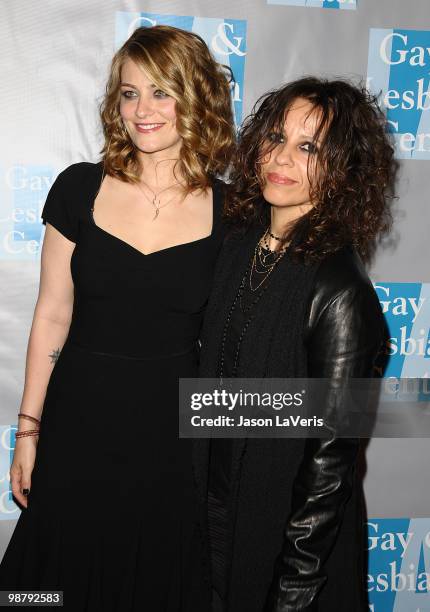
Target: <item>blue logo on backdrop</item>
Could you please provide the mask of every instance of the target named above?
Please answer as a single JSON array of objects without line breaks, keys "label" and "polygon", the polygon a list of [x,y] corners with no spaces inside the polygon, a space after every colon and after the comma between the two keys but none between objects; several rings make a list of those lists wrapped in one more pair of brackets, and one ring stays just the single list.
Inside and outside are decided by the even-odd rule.
[{"label": "blue logo on backdrop", "polygon": [[10,477],[9,472],[11,463],[13,459],[14,444],[15,438],[14,434],[17,429],[16,425],[1,425],[0,428],[0,520],[12,520],[17,519],[20,513],[19,507],[14,503],[10,483]]},{"label": "blue logo on backdrop", "polygon": [[240,125],[242,118],[244,75],[246,48],[246,20],[211,18],[185,16],[167,15],[139,12],[116,12],[116,35],[115,44],[118,49],[139,26],[169,25],[193,32],[201,36],[208,46],[217,61],[222,64],[227,65],[231,68],[236,82],[233,87],[232,94],[236,124]]},{"label": "blue logo on backdrop", "polygon": [[412,283],[386,283],[380,282],[373,284],[377,293],[386,319],[389,333],[389,339],[385,347],[385,351],[388,361],[385,377],[391,376],[406,378],[430,378],[430,284]]},{"label": "blue logo on backdrop", "polygon": [[0,238],[1,242],[0,255],[2,259],[26,260],[33,259],[39,254],[42,231],[42,225],[40,221],[40,214],[48,192],[53,182],[54,172],[53,168],[49,166],[15,164],[1,170],[0,177]]},{"label": "blue logo on backdrop", "polygon": [[280,5],[299,6],[310,7],[325,8],[334,9],[355,10],[357,7],[357,0],[267,0],[267,4]]},{"label": "blue logo on backdrop", "polygon": [[430,92],[429,88],[430,78],[430,30],[370,29],[368,64],[367,85],[372,92],[381,96],[380,104],[387,112],[388,129],[393,135],[396,145],[396,157],[404,159],[430,159]]},{"label": "blue logo on backdrop", "polygon": [[424,518],[413,519],[405,518],[391,519],[369,519],[367,526],[369,559],[368,587],[371,612],[424,612],[430,610],[430,519]]}]

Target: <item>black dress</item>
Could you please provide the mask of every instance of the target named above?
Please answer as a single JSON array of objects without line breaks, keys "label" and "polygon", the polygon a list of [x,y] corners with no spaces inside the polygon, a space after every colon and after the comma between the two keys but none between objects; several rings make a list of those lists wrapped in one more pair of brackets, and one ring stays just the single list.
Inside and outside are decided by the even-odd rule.
[{"label": "black dress", "polygon": [[76,612],[125,612],[132,611],[171,612],[204,610],[198,597],[201,574],[200,539],[195,523],[195,503],[191,461],[191,440],[178,439],[178,378],[197,376],[199,331],[212,280],[213,269],[223,237],[221,219],[223,183],[213,181],[213,229],[208,237],[146,255],[96,225],[92,216],[93,202],[102,178],[102,164],[78,163],[61,173],[52,187],[42,213],[43,221],[50,223],[76,244],[70,264],[75,290],[73,315],[69,333],[50,377],[42,413],[40,433],[27,510],[22,511],[0,567],[1,589],[60,589],[64,591],[64,609]]}]

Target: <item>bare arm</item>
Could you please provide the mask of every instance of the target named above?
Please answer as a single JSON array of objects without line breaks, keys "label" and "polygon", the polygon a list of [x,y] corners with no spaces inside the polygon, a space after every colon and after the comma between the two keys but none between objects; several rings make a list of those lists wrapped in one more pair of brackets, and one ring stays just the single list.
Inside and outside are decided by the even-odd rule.
[{"label": "bare arm", "polygon": [[[24,389],[19,412],[40,418],[48,384],[53,368],[68,334],[73,309],[74,291],[70,268],[70,260],[75,244],[60,233],[55,227],[47,222],[41,257],[41,267],[39,292],[30,333],[27,351]],[[23,488],[30,488],[31,473],[33,469],[37,443],[37,437],[30,436],[16,439],[14,458],[11,468],[12,492],[21,504],[27,507],[27,499],[22,493]],[[34,429],[34,422],[21,418],[19,422],[19,431]]]}]

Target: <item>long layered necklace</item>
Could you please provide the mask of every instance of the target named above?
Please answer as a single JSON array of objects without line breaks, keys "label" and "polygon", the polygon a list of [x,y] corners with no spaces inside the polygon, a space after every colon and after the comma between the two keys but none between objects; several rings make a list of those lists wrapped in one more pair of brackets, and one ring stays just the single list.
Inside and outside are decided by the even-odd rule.
[{"label": "long layered necklace", "polygon": [[[273,235],[268,228],[260,241],[256,245],[249,275],[249,284],[251,291],[256,292],[268,278],[286,251],[285,247],[275,251],[271,251],[268,241],[268,237],[269,235],[279,240],[279,238]],[[257,280],[257,285],[253,287],[253,281],[254,275]]]},{"label": "long layered necklace", "polygon": [[[177,195],[173,196],[172,198],[162,205],[161,206],[160,194],[178,185],[184,185],[178,181],[161,190],[157,193],[152,190],[144,181],[141,181],[149,190],[153,195],[152,201],[143,190],[140,184],[137,185],[147,201],[155,208],[155,214],[152,221],[155,221],[159,215],[160,209],[165,207],[177,198]],[[186,194],[181,196],[182,200],[186,198]]]},{"label": "long layered necklace", "polygon": [[[274,269],[282,258],[288,247],[283,248],[278,251],[271,251],[267,239],[268,234],[275,239],[282,240],[270,233],[270,228],[268,228],[256,245],[253,255],[243,276],[237,293],[232,303],[227,316],[223,331],[220,354],[219,369],[220,384],[222,387],[223,383],[225,360],[225,348],[229,326],[232,316],[237,304],[239,303],[244,314],[249,313],[248,317],[245,321],[237,343],[231,375],[232,377],[236,377],[237,373],[240,351],[243,339],[249,326],[252,321],[254,316],[253,309],[267,289],[268,285],[268,280]],[[259,288],[260,290],[250,304],[244,309],[242,305],[242,298],[244,294],[247,279],[249,279],[249,284],[251,292],[255,294]],[[265,275],[259,280],[257,286],[253,287],[252,280],[253,271],[257,274]],[[267,259],[269,255],[273,256],[276,252],[275,259],[271,262],[267,264]]]}]

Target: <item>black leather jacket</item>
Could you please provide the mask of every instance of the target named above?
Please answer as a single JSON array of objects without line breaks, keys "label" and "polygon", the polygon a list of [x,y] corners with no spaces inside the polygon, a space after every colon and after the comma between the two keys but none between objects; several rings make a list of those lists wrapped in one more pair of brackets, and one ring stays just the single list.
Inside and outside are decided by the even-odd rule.
[{"label": "black leather jacket", "polygon": [[[334,431],[330,437],[306,439],[305,454],[294,484],[292,510],[284,532],[283,550],[277,561],[272,585],[265,607],[265,612],[316,612],[318,608],[318,595],[325,582],[324,566],[336,537],[342,510],[351,493],[353,471],[359,447],[359,438],[337,438]],[[384,321],[378,299],[360,260],[353,250],[343,250],[325,260],[318,270],[306,320],[305,334],[309,358],[309,376],[321,378],[372,378],[374,362],[383,341]]]},{"label": "black leather jacket", "polygon": [[[235,440],[232,446],[232,506],[234,510],[234,538],[229,576],[230,584],[226,605],[228,612],[326,612],[366,612],[366,587],[355,577],[362,569],[358,537],[351,542],[349,534],[361,529],[358,505],[359,498],[355,468],[360,439],[339,438],[335,432],[324,438],[292,440],[288,445],[282,440]],[[344,248],[323,261],[310,281],[310,298],[304,308],[295,299],[297,286],[291,286],[290,273],[281,268],[263,307],[261,301],[243,340],[241,358],[241,375],[253,378],[292,376],[289,371],[306,372],[305,377],[340,379],[372,376],[374,362],[383,340],[384,320],[378,298],[358,256],[353,249]],[[200,375],[205,378],[217,378],[222,334],[228,312],[261,232],[256,230],[225,243],[218,261],[213,290],[207,309],[202,334]],[[209,440],[201,439],[194,442],[194,467],[199,500],[201,531],[205,535],[209,452]],[[288,327],[297,314],[304,317],[304,330]],[[338,581],[350,582],[342,591],[343,601],[340,605]],[[291,365],[291,354],[296,361]]]}]

